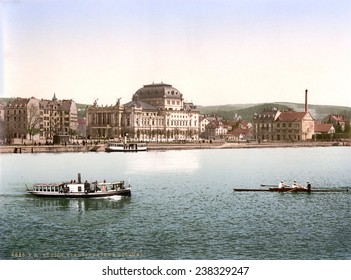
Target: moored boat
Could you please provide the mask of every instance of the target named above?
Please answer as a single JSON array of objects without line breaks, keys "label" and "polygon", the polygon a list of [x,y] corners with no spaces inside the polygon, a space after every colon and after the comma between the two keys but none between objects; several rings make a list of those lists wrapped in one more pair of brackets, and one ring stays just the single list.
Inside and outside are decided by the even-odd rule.
[{"label": "moored boat", "polygon": [[36,196],[43,197],[54,197],[77,198],[88,198],[99,197],[122,196],[131,196],[131,187],[129,183],[126,187],[124,181],[102,182],[94,182],[90,183],[86,181],[83,184],[80,179],[80,173],[78,176],[78,182],[73,181],[69,182],[57,183],[41,183],[33,185],[32,189],[27,189],[27,192]]},{"label": "moored boat", "polygon": [[117,142],[112,141],[108,143],[105,149],[106,152],[134,152],[147,151],[147,147],[146,143],[140,142],[133,142],[129,143]]}]

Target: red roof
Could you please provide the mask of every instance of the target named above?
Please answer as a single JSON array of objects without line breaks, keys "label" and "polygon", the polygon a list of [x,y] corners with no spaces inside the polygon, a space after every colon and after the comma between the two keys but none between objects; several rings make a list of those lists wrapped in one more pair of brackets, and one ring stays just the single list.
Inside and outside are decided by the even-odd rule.
[{"label": "red roof", "polygon": [[246,135],[250,133],[250,130],[249,129],[245,129],[237,128],[233,130],[229,133],[227,134],[235,136]]},{"label": "red roof", "polygon": [[315,123],[315,132],[326,133],[328,133],[333,126],[333,124],[327,124]]},{"label": "red roof", "polygon": [[332,115],[331,118],[338,122],[344,122],[345,120],[344,116],[342,115]]},{"label": "red roof", "polygon": [[287,122],[296,121],[300,121],[305,117],[306,113],[307,112],[282,112],[277,119],[277,121],[283,121]]}]

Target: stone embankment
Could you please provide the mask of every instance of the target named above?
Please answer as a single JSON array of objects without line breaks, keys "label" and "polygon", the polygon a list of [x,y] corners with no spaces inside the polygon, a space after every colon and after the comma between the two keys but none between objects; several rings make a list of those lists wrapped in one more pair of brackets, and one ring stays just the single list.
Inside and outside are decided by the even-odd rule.
[{"label": "stone embankment", "polygon": [[104,151],[104,145],[91,146],[85,145],[44,145],[40,146],[36,145],[12,145],[8,146],[0,146],[0,153],[56,153],[75,152],[79,152],[100,151]]},{"label": "stone embankment", "polygon": [[[213,142],[173,143],[148,143],[148,151],[167,150],[178,150],[201,149],[222,149],[255,148],[273,148],[296,147],[320,147],[343,146],[351,146],[351,141],[327,142],[292,142],[288,143],[276,142],[265,142],[258,144],[257,142],[249,143],[226,142],[220,141],[214,141]],[[53,153],[76,152],[99,152],[105,150],[105,144],[100,144],[96,145],[45,145],[37,146],[39,145],[18,145],[0,146],[0,153]]]}]

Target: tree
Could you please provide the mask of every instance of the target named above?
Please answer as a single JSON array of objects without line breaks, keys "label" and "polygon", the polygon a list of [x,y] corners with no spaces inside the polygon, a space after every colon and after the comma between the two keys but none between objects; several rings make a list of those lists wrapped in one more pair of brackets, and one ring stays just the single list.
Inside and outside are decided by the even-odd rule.
[{"label": "tree", "polygon": [[77,136],[77,131],[73,129],[69,129],[68,133],[71,139],[72,138],[75,136]]},{"label": "tree", "polygon": [[350,133],[351,131],[351,129],[350,120],[346,120],[345,125],[345,131],[343,132],[347,133]]},{"label": "tree", "polygon": [[32,140],[32,137],[40,132],[39,126],[41,121],[39,111],[39,107],[35,106],[34,104],[30,104],[29,106],[28,104],[27,119],[27,125],[26,123],[27,128],[27,132],[30,136],[30,140]]}]

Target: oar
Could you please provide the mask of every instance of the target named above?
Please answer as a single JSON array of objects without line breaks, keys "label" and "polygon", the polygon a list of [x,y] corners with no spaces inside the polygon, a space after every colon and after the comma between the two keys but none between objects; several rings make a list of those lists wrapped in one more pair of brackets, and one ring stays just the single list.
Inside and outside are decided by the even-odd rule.
[{"label": "oar", "polygon": [[259,186],[264,187],[278,187],[278,185],[262,184]]}]

